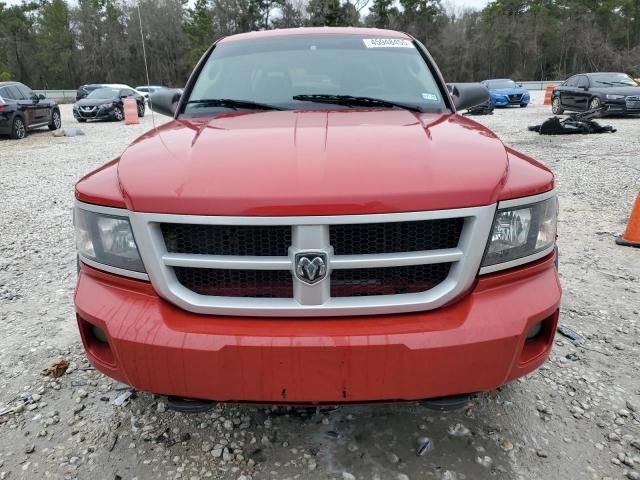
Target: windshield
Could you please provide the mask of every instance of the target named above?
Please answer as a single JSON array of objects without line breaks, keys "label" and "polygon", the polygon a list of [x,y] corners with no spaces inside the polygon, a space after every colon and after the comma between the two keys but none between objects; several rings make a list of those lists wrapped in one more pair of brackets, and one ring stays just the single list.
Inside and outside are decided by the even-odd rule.
[{"label": "windshield", "polygon": [[345,95],[374,98],[416,107],[423,111],[442,111],[445,107],[440,90],[427,64],[411,41],[402,39],[374,38],[355,35],[296,35],[276,38],[223,42],[217,46],[199,74],[184,110],[185,114],[191,116],[206,115],[225,107],[208,103],[199,104],[197,100],[232,99],[269,105],[284,109],[334,109],[355,108],[347,105],[298,100],[292,98],[301,95]]},{"label": "windshield", "polygon": [[91,99],[113,99],[118,97],[119,93],[119,89],[107,88],[100,88],[91,92],[87,97]]},{"label": "windshield", "polygon": [[487,88],[492,89],[504,89],[515,88],[516,84],[513,80],[505,79],[498,80],[487,80],[486,83]]},{"label": "windshield", "polygon": [[602,74],[595,74],[590,76],[592,84],[595,87],[627,86],[638,86],[638,83],[626,74],[620,73],[606,73]]}]

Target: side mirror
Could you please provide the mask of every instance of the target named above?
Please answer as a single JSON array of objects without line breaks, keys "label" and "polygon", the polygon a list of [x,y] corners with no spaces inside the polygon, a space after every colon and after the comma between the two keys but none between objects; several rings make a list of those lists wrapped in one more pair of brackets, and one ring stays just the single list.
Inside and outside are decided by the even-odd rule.
[{"label": "side mirror", "polygon": [[581,88],[585,91],[588,91],[589,89],[589,87],[587,86],[581,86],[583,87],[579,87]]},{"label": "side mirror", "polygon": [[480,83],[454,83],[446,85],[451,95],[457,110],[462,110],[472,108],[490,101],[490,95],[488,89]]},{"label": "side mirror", "polygon": [[38,97],[39,100],[42,100],[46,98],[44,94],[39,94]]},{"label": "side mirror", "polygon": [[165,89],[149,95],[150,108],[154,111],[161,114],[173,117],[175,115],[182,93],[182,91],[178,89]]}]

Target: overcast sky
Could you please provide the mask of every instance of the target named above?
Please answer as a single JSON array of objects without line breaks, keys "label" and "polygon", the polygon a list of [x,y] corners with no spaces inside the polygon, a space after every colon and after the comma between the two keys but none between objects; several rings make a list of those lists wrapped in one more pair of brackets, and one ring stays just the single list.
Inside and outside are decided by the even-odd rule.
[{"label": "overcast sky", "polygon": [[[467,8],[473,8],[480,9],[484,7],[490,0],[442,0],[443,5],[449,10],[457,10]],[[18,4],[22,3],[22,0],[0,0],[0,3],[4,1],[5,3],[10,4]]]}]

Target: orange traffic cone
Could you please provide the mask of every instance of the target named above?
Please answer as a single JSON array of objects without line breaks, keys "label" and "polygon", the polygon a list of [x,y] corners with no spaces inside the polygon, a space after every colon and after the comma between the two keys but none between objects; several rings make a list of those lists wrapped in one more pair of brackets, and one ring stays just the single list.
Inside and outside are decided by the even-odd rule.
[{"label": "orange traffic cone", "polygon": [[551,105],[551,99],[552,93],[555,88],[555,86],[554,85],[550,85],[546,87],[544,102],[543,104],[546,105]]},{"label": "orange traffic cone", "polygon": [[138,109],[136,100],[132,97],[128,97],[124,99],[124,106],[125,124],[128,125],[135,124],[139,124],[140,120],[138,114]]},{"label": "orange traffic cone", "polygon": [[620,236],[615,240],[618,245],[630,246],[640,248],[640,192],[636,198],[626,229],[623,235]]}]

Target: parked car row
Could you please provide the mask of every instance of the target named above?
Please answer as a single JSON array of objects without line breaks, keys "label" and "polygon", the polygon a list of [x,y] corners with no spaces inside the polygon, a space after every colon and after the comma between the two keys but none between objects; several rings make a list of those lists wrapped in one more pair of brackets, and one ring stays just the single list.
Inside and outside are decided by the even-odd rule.
[{"label": "parked car row", "polygon": [[[21,139],[27,136],[30,130],[46,126],[53,131],[62,127],[61,116],[58,104],[53,100],[37,94],[29,87],[19,82],[12,81],[0,82],[0,136],[8,136],[13,139]],[[149,95],[167,88],[162,86],[140,86],[135,88],[122,84],[87,84],[79,87],[76,94],[76,102],[73,107],[73,114],[78,122],[85,122],[89,120],[107,120],[120,121],[124,119],[124,100],[129,97],[135,98],[139,118],[144,116]]]},{"label": "parked car row", "polygon": [[[566,111],[582,112],[602,108],[600,115],[640,114],[640,79],[634,79],[625,73],[615,72],[592,72],[573,75],[554,89],[551,96],[552,112],[558,116]],[[510,79],[489,79],[481,82],[488,90],[490,95],[490,100],[482,105],[490,109],[502,107],[515,106],[526,107],[530,102],[530,92],[521,85]]]},{"label": "parked car row", "polygon": [[109,88],[130,89],[147,99],[150,93],[154,93],[166,87],[160,86],[139,86],[134,88],[128,85],[124,84],[94,83],[96,84],[86,84],[79,87],[76,94],[76,102],[86,97],[93,91],[102,88]]}]

